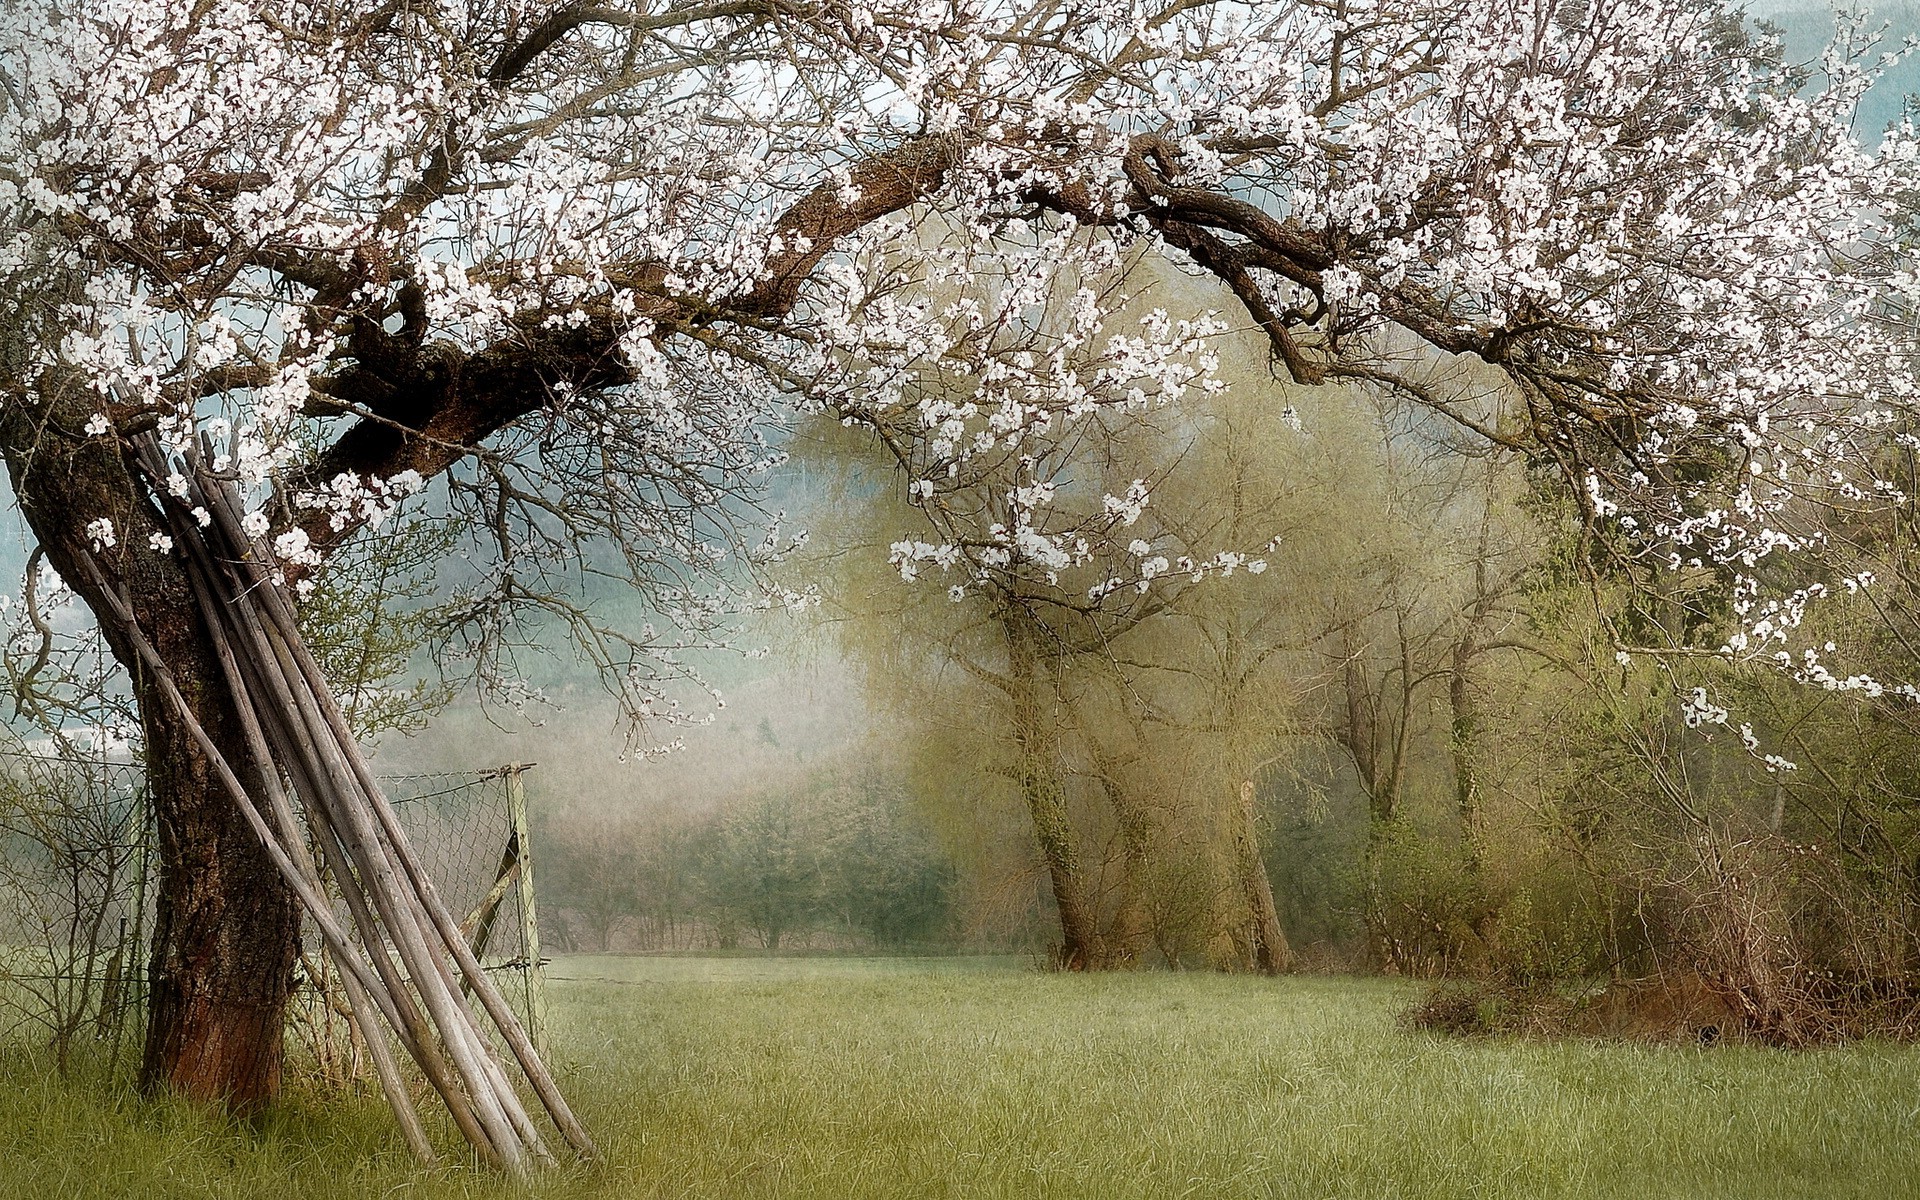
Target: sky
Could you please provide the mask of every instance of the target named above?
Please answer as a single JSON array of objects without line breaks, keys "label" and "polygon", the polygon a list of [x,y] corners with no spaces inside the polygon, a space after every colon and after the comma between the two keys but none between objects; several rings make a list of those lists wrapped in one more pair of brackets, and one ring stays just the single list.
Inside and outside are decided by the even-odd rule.
[{"label": "sky", "polygon": [[[1811,59],[1834,33],[1832,6],[1784,0],[1758,0],[1747,7],[1754,17],[1770,20],[1783,27],[1790,57]],[[1920,54],[1898,63],[1862,102],[1857,133],[1864,139],[1872,140],[1879,131],[1898,117],[1903,96],[1920,92]],[[1920,33],[1920,2],[1870,5],[1873,17],[1889,26],[1883,48],[1895,49],[1907,33]]]}]

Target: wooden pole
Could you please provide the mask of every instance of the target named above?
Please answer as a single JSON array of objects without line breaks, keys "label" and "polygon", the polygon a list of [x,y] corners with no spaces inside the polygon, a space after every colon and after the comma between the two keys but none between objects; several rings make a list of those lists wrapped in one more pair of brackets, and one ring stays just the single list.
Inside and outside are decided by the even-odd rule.
[{"label": "wooden pole", "polygon": [[518,868],[518,885],[525,971],[525,986],[528,1032],[538,1053],[545,1058],[544,970],[538,927],[528,813],[522,777],[535,763],[514,763],[503,767],[511,826]]},{"label": "wooden pole", "polygon": [[473,979],[477,992],[562,1132],[583,1154],[594,1155],[591,1141],[573,1117],[517,1021],[480,970],[397,823],[319,669],[301,639],[290,605],[262,565],[271,559],[263,546],[243,529],[242,505],[230,482],[213,487],[190,460],[189,488],[211,518],[211,528],[230,539],[227,565],[246,576],[232,588],[234,609],[248,618],[242,623],[258,647],[257,664],[269,678],[284,677],[281,705],[293,734],[292,757],[310,756],[319,811],[331,807],[334,832],[349,853],[412,980],[412,987],[458,1076],[486,1138],[472,1140],[516,1168],[523,1145],[543,1160],[550,1157],[461,997],[455,994],[451,970],[431,945],[437,939]]},{"label": "wooden pole", "polygon": [[[243,506],[232,480],[203,471],[210,444],[182,452],[188,496],[173,497],[164,483],[175,472],[155,435],[137,436],[133,451],[188,561],[195,595],[243,729],[245,750],[260,772],[261,803],[249,794],[192,713],[159,656],[138,626],[123,586],[109,582],[91,555],[84,561],[170,706],[178,712],[272,860],[319,926],[330,954],[343,970],[355,1024],[375,1057],[382,1085],[417,1155],[433,1154],[373,1017],[382,1016],[440,1094],[469,1142],[490,1160],[515,1170],[531,1157],[551,1157],[459,983],[463,976],[562,1134],[584,1155],[594,1156],[593,1144],[567,1107],[530,1036],[484,972],[401,829],[300,633],[269,550],[242,525]],[[538,1033],[541,976],[525,801],[517,766],[507,774],[529,970],[529,1021]],[[356,948],[324,892],[323,869],[338,887],[360,940]],[[305,811],[303,827],[282,784],[283,774]],[[309,831],[322,861],[308,852]]]}]

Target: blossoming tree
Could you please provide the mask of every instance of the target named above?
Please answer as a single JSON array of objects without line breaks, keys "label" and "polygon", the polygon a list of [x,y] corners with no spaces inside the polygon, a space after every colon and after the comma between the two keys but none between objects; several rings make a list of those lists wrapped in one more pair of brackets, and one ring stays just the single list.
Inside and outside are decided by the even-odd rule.
[{"label": "blossoming tree", "polygon": [[[1786,69],[1714,0],[1044,0],[641,0],[374,4],[9,0],[0,7],[0,270],[10,317],[0,335],[0,440],[17,504],[50,563],[97,613],[110,599],[83,567],[96,554],[216,744],[247,760],[172,544],[128,444],[145,433],[239,481],[290,589],[411,494],[481,529],[463,632],[492,645],[522,605],[545,605],[581,630],[636,716],[663,711],[673,635],[642,630],[610,642],[564,586],[589,574],[621,578],[696,625],[714,604],[696,581],[723,553],[739,480],[777,452],[767,433],[787,403],[914,418],[940,443],[942,471],[1015,446],[1030,430],[1163,403],[1198,378],[1193,341],[1209,322],[1117,322],[1105,285],[1132,247],[1219,279],[1293,380],[1368,379],[1559,466],[1590,516],[1627,522],[1638,543],[1733,564],[1753,640],[1785,639],[1796,598],[1767,596],[1751,563],[1801,544],[1769,518],[1812,491],[1874,488],[1860,455],[1911,388],[1870,315],[1897,282],[1880,201],[1909,190],[1911,140],[1863,151],[1848,125],[1868,72],[1847,52],[1829,57],[1822,87]],[[298,920],[294,902],[148,674],[133,669],[164,859],[145,1080],[248,1104],[272,1096]],[[1505,412],[1464,412],[1402,370],[1410,339],[1430,354],[1478,355],[1511,385]],[[1016,513],[999,553],[1044,565],[1075,561],[1078,543]],[[1059,285],[1075,298],[1069,321],[1001,340]],[[1702,463],[1742,468],[1723,501],[1701,496]],[[967,380],[965,395],[908,386],[930,372]],[[117,656],[134,667],[126,631],[106,628]]]}]

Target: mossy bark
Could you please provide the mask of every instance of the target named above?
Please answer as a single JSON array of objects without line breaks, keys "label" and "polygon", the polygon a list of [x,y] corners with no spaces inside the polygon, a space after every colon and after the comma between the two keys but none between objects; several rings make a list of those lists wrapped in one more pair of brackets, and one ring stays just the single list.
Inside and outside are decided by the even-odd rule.
[{"label": "mossy bark", "polygon": [[1285,972],[1290,963],[1291,951],[1280,922],[1264,858],[1260,851],[1255,800],[1255,786],[1252,781],[1242,781],[1235,825],[1235,846],[1237,873],[1250,916],[1249,938],[1253,968],[1264,975]]},{"label": "mossy bark", "polygon": [[1025,610],[1014,606],[1003,615],[1002,624],[1008,647],[1015,736],[1018,749],[1018,781],[1032,821],[1037,846],[1046,867],[1061,926],[1062,940],[1055,952],[1056,964],[1067,970],[1086,970],[1103,966],[1096,916],[1087,898],[1073,832],[1059,752],[1057,681],[1043,626]]}]

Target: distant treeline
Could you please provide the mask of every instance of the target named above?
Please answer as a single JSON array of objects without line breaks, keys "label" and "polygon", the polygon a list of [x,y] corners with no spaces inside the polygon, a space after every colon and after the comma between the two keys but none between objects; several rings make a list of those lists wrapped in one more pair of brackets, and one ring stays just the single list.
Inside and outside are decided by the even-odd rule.
[{"label": "distant treeline", "polygon": [[[775,788],[695,814],[636,801],[631,809],[580,814],[536,806],[535,845],[543,934],[553,948],[569,951],[647,952],[741,949],[899,953],[1010,952],[1045,954],[1056,937],[1056,915],[1041,871],[1005,862],[1000,844],[942,835],[897,762],[792,776]],[[1359,865],[1367,838],[1363,801],[1350,795],[1303,806],[1298,795],[1280,790],[1260,796],[1260,821],[1274,833],[1264,850],[1286,929],[1317,966],[1365,969],[1365,891]],[[1148,966],[1218,966],[1208,955],[1216,883],[1197,854],[1188,862],[1168,862],[1157,872],[1147,908]]]},{"label": "distant treeline", "polygon": [[559,949],[633,951],[754,948],[767,949],[950,950],[963,943],[954,864],[915,815],[904,792],[869,773],[820,776],[702,813],[635,809],[585,820],[554,821],[536,833],[543,931]]}]

